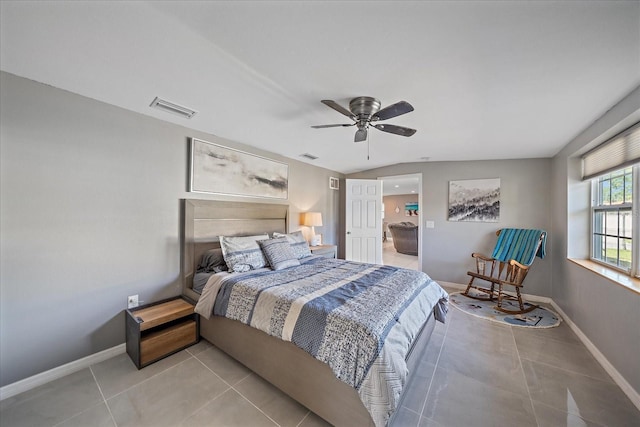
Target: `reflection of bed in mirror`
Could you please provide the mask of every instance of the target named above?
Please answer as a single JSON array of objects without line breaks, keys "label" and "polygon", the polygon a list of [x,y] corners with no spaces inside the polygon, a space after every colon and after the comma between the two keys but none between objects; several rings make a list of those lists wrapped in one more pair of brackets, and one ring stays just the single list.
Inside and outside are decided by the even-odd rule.
[{"label": "reflection of bed in mirror", "polygon": [[[201,318],[200,335],[333,425],[342,426],[360,426],[375,425],[374,420],[368,411],[355,388],[338,379],[330,367],[290,342],[271,336],[266,333],[237,321],[213,315],[210,319]],[[240,236],[288,232],[288,206],[280,204],[195,200],[183,200],[183,226],[182,269],[183,295],[196,302],[201,295],[193,290],[193,280],[197,266],[203,254],[210,249],[220,247],[219,236]],[[435,324],[435,307],[418,332],[406,358],[409,375],[404,385],[406,391],[418,362],[428,343]]]}]

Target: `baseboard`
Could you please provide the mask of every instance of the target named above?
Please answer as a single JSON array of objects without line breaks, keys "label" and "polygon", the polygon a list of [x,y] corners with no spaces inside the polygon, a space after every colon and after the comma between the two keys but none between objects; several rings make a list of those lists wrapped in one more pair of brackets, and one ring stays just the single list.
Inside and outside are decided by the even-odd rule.
[{"label": "baseboard", "polygon": [[125,352],[126,348],[125,342],[122,344],[85,357],[24,379],[0,388],[0,401],[12,397],[16,395],[65,376],[76,372]]},{"label": "baseboard", "polygon": [[466,285],[456,283],[452,282],[449,282],[438,280],[435,281],[442,286],[451,287],[451,288],[463,290],[466,289]]},{"label": "baseboard", "polygon": [[579,338],[599,363],[612,378],[613,380],[622,390],[636,407],[640,410],[640,395],[615,368],[607,359],[579,328],[552,299],[550,303],[567,324]]},{"label": "baseboard", "polygon": [[530,301],[540,303],[554,304],[551,298],[547,297],[534,295],[526,294],[522,294],[523,299],[526,301]]}]

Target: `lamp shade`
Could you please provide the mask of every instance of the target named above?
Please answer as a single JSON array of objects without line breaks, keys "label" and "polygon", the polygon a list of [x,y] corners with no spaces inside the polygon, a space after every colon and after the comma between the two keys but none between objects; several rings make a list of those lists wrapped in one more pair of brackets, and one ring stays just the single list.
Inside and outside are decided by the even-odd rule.
[{"label": "lamp shade", "polygon": [[307,226],[322,226],[322,216],[320,212],[306,212],[302,214],[302,225]]}]

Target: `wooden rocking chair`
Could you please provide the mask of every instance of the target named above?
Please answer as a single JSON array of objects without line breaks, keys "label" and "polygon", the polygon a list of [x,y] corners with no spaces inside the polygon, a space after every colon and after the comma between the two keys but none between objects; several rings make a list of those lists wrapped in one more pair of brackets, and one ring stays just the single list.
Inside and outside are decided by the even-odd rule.
[{"label": "wooden rocking chair", "polygon": [[[543,259],[545,255],[546,232],[542,230],[520,229],[503,229],[496,232],[498,239],[491,257],[476,253],[472,253],[476,266],[476,272],[471,271],[467,273],[471,278],[463,295],[480,300],[488,300],[493,301],[497,298],[496,310],[510,314],[518,314],[530,312],[538,307],[537,305],[525,304],[522,299],[521,292],[523,282],[536,255]],[[503,299],[518,300],[519,310],[511,310],[503,307]],[[489,283],[487,287],[474,285],[475,278]],[[486,294],[487,297],[469,294],[471,288]],[[505,292],[504,286],[511,286],[515,288],[515,295]]]}]

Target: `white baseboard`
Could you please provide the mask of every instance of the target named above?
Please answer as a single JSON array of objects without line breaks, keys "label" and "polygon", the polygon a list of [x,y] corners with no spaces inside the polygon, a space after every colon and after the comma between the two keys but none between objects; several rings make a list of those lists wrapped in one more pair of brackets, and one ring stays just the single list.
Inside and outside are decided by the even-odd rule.
[{"label": "white baseboard", "polygon": [[449,282],[438,280],[435,281],[442,286],[450,287],[456,289],[465,290],[467,285],[460,284],[452,282]]},{"label": "white baseboard", "polygon": [[562,317],[567,324],[579,338],[595,358],[612,378],[614,381],[622,390],[636,407],[640,410],[640,395],[615,368],[598,349],[566,314],[552,299],[551,303],[554,308]]},{"label": "white baseboard", "polygon": [[126,348],[125,342],[116,346],[57,367],[41,373],[7,385],[0,388],[0,401],[14,396],[70,374],[77,372],[94,364],[98,363],[125,352]]},{"label": "white baseboard", "polygon": [[[625,379],[606,358],[559,306],[551,298],[547,297],[525,294],[523,294],[523,298],[530,301],[550,304],[578,337],[589,351],[627,396],[640,411],[640,395]],[[462,290],[466,289],[466,285],[442,281],[438,281],[441,285]]]}]

